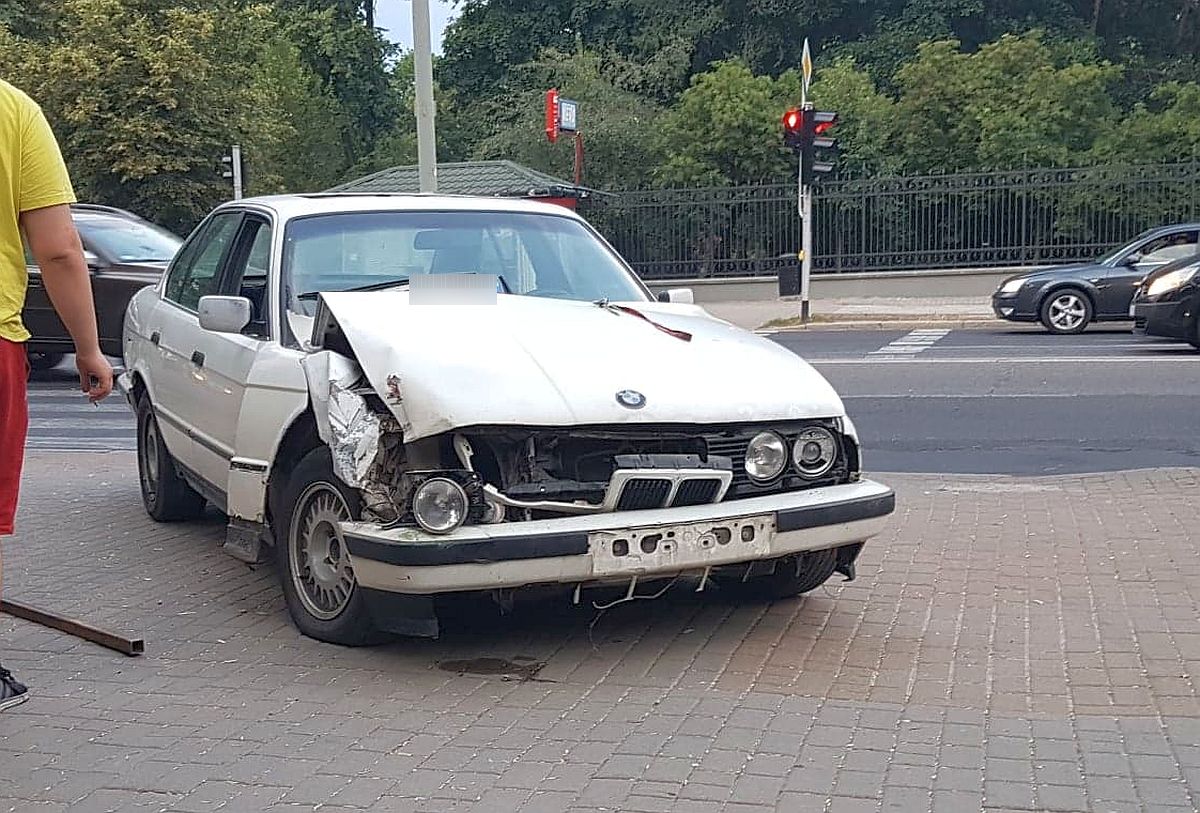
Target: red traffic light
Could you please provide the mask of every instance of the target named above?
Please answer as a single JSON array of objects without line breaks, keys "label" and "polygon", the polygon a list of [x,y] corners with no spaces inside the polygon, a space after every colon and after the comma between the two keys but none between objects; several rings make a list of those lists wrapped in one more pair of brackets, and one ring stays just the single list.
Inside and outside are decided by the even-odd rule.
[{"label": "red traffic light", "polygon": [[801,111],[797,108],[791,108],[785,112],[782,119],[783,127],[788,131],[798,131],[801,126],[803,117]]},{"label": "red traffic light", "polygon": [[834,121],[815,122],[814,131],[816,135],[820,135],[831,129],[835,123]]}]

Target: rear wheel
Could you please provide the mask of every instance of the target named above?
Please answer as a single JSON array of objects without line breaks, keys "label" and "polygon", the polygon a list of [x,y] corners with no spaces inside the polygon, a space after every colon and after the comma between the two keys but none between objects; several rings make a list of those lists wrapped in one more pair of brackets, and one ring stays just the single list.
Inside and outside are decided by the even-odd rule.
[{"label": "rear wheel", "polygon": [[48,352],[28,351],[27,356],[31,370],[36,371],[44,371],[52,369],[62,362],[65,357],[65,353],[57,352]]},{"label": "rear wheel", "polygon": [[1093,307],[1087,294],[1077,288],[1065,288],[1053,292],[1047,296],[1041,307],[1040,320],[1047,330],[1056,334],[1076,334],[1082,332],[1093,318]]},{"label": "rear wheel", "polygon": [[791,597],[808,592],[824,584],[834,574],[837,561],[837,549],[825,549],[788,556],[777,560],[775,569],[773,573],[751,579],[751,584],[769,597],[778,599]]},{"label": "rear wheel", "polygon": [[335,475],[329,450],[322,446],[306,454],[293,471],[282,501],[283,520],[278,529],[275,547],[287,606],[294,623],[305,635],[322,641],[349,646],[371,645],[390,639],[375,627],[362,591],[358,586],[353,567],[340,527],[341,522],[357,519],[360,514],[360,497]]},{"label": "rear wheel", "polygon": [[204,498],[179,476],[174,460],[164,443],[149,399],[144,396],[138,401],[137,414],[137,458],[142,497],[146,513],[158,522],[192,519],[202,515],[205,503]]}]

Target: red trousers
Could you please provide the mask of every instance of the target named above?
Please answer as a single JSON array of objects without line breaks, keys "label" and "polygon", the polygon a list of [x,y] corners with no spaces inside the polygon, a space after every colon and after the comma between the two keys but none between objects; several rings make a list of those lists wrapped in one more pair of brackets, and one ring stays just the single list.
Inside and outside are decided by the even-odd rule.
[{"label": "red trousers", "polygon": [[0,536],[11,534],[17,504],[28,422],[26,389],[29,370],[25,346],[0,338]]}]

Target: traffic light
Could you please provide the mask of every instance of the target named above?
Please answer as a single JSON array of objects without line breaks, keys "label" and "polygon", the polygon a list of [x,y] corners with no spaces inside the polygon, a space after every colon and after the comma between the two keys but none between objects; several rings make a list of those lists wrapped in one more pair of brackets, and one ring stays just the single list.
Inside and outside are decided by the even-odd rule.
[{"label": "traffic light", "polygon": [[801,144],[802,116],[800,109],[796,108],[791,108],[785,112],[782,118],[782,122],[784,130],[784,145],[795,151],[799,150]]},{"label": "traffic light", "polygon": [[836,112],[804,110],[801,116],[801,131],[800,145],[802,177],[801,182],[805,185],[810,185],[820,176],[833,171],[834,166],[832,159],[836,153],[836,141],[828,134],[836,124],[838,117]]}]

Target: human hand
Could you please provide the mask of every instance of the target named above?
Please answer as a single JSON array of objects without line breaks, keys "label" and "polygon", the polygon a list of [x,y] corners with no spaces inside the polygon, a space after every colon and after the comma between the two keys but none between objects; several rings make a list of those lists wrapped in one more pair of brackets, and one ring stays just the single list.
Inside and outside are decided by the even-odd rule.
[{"label": "human hand", "polygon": [[102,400],[110,394],[113,386],[113,370],[107,359],[98,350],[76,355],[76,362],[80,380],[81,391],[85,393],[91,403],[95,404]]}]

